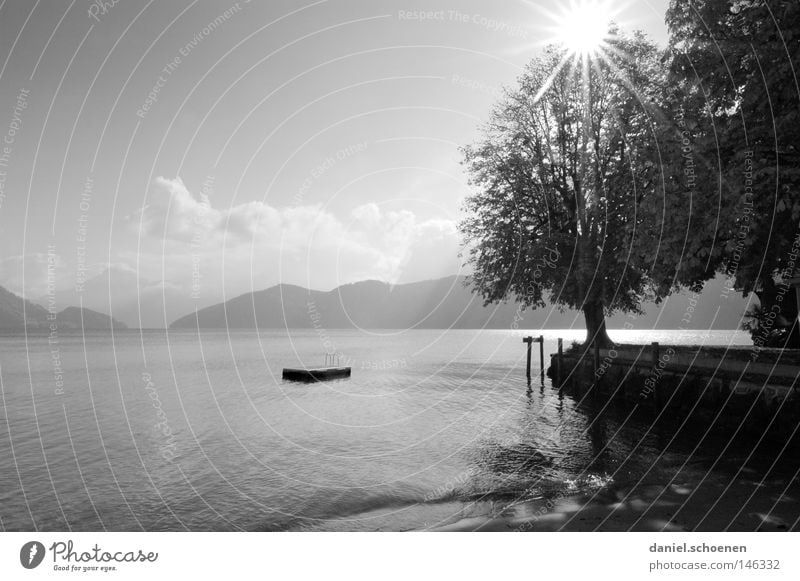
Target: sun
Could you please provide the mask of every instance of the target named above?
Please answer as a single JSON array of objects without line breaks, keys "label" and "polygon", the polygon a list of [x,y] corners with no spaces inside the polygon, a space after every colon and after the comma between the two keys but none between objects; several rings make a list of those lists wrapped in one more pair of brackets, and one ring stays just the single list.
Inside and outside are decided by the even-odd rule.
[{"label": "sun", "polygon": [[569,5],[557,20],[556,35],[556,41],[564,46],[567,51],[572,55],[585,58],[593,56],[602,48],[609,35],[609,28],[613,15],[608,3],[597,0],[572,0]]}]

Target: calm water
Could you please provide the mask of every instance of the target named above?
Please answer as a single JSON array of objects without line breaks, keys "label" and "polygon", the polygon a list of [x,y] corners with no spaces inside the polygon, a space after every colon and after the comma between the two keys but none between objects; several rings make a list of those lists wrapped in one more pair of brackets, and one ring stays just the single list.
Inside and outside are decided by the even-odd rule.
[{"label": "calm water", "polygon": [[[375,333],[315,330],[290,332],[127,332],[119,334],[61,335],[56,345],[42,337],[0,336],[2,411],[0,415],[0,523],[5,530],[309,530],[403,530],[433,527],[460,520],[487,503],[500,505],[567,492],[589,492],[643,477],[657,481],[674,476],[676,469],[723,478],[741,468],[748,450],[731,452],[718,464],[718,451],[692,454],[692,441],[671,442],[649,429],[648,419],[608,413],[599,422],[597,410],[535,381],[530,392],[524,378],[525,353],[520,331],[412,331]],[[325,341],[344,354],[354,371],[350,380],[308,385],[282,382],[281,367],[320,364]],[[750,344],[747,334],[717,332],[680,337],[709,344]],[[676,334],[615,332],[617,340],[676,342]],[[579,338],[582,332],[552,331],[546,335],[545,355],[555,349],[555,337]]]}]

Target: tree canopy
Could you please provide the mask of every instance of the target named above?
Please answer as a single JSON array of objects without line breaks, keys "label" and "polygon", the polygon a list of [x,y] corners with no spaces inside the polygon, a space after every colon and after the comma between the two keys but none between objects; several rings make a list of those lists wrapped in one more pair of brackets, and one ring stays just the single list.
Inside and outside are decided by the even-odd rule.
[{"label": "tree canopy", "polygon": [[[726,274],[729,288],[757,294],[762,306],[754,312],[752,326],[756,343],[773,344],[787,333],[774,331],[779,327],[791,328],[797,317],[795,302],[785,282],[795,272],[793,248],[800,229],[800,83],[800,3],[795,0],[737,0],[729,2],[714,0],[672,0],[667,16],[670,33],[669,88],[665,101],[667,107],[680,108],[691,121],[692,145],[697,165],[705,170],[701,193],[704,200],[718,200],[719,213],[714,223],[718,243],[707,239],[705,245],[712,250],[708,265]],[[798,337],[796,327],[792,341],[797,345]]]},{"label": "tree canopy", "polygon": [[664,243],[666,207],[676,201],[665,198],[665,181],[659,161],[662,147],[681,148],[680,132],[662,121],[663,69],[660,50],[639,33],[627,37],[615,30],[599,58],[572,58],[557,46],[551,46],[530,63],[514,88],[497,104],[478,142],[464,148],[464,163],[475,192],[466,202],[466,216],[461,225],[474,271],[472,282],[488,304],[513,296],[526,307],[544,306],[545,296],[551,303],[582,309],[586,318],[587,340],[609,345],[604,322],[605,313],[617,310],[638,312],[645,296],[662,298],[680,282],[675,274],[686,246]]}]

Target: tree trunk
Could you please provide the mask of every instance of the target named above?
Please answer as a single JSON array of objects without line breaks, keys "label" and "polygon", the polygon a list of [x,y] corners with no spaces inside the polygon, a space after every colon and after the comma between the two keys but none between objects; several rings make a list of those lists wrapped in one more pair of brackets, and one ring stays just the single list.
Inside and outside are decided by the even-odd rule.
[{"label": "tree trunk", "polygon": [[800,326],[798,323],[798,316],[800,308],[800,301],[797,300],[797,294],[800,289],[792,288],[787,297],[784,301],[787,306],[787,317],[791,322],[791,329],[788,336],[785,347],[787,348],[800,349]]},{"label": "tree trunk", "polygon": [[760,305],[751,316],[755,319],[756,323],[751,330],[751,336],[761,347],[782,348],[800,348],[800,330],[797,325],[798,311],[795,293],[795,289],[779,289],[770,276],[764,276],[761,282],[760,289],[754,292],[758,298]]},{"label": "tree trunk", "polygon": [[584,314],[587,332],[587,337],[585,343],[586,346],[592,345],[596,340],[601,348],[610,348],[614,346],[613,342],[607,334],[606,329],[604,310],[603,305],[597,301],[591,303],[587,303],[583,306],[582,310]]}]

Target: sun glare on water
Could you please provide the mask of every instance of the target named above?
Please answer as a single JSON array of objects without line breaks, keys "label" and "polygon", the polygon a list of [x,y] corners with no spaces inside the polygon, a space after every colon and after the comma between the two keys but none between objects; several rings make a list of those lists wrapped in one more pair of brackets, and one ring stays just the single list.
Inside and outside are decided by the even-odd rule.
[{"label": "sun glare on water", "polygon": [[557,20],[556,41],[563,45],[570,54],[581,57],[590,57],[595,55],[603,46],[608,37],[609,25],[612,19],[613,15],[608,3],[597,0],[573,0]]}]

